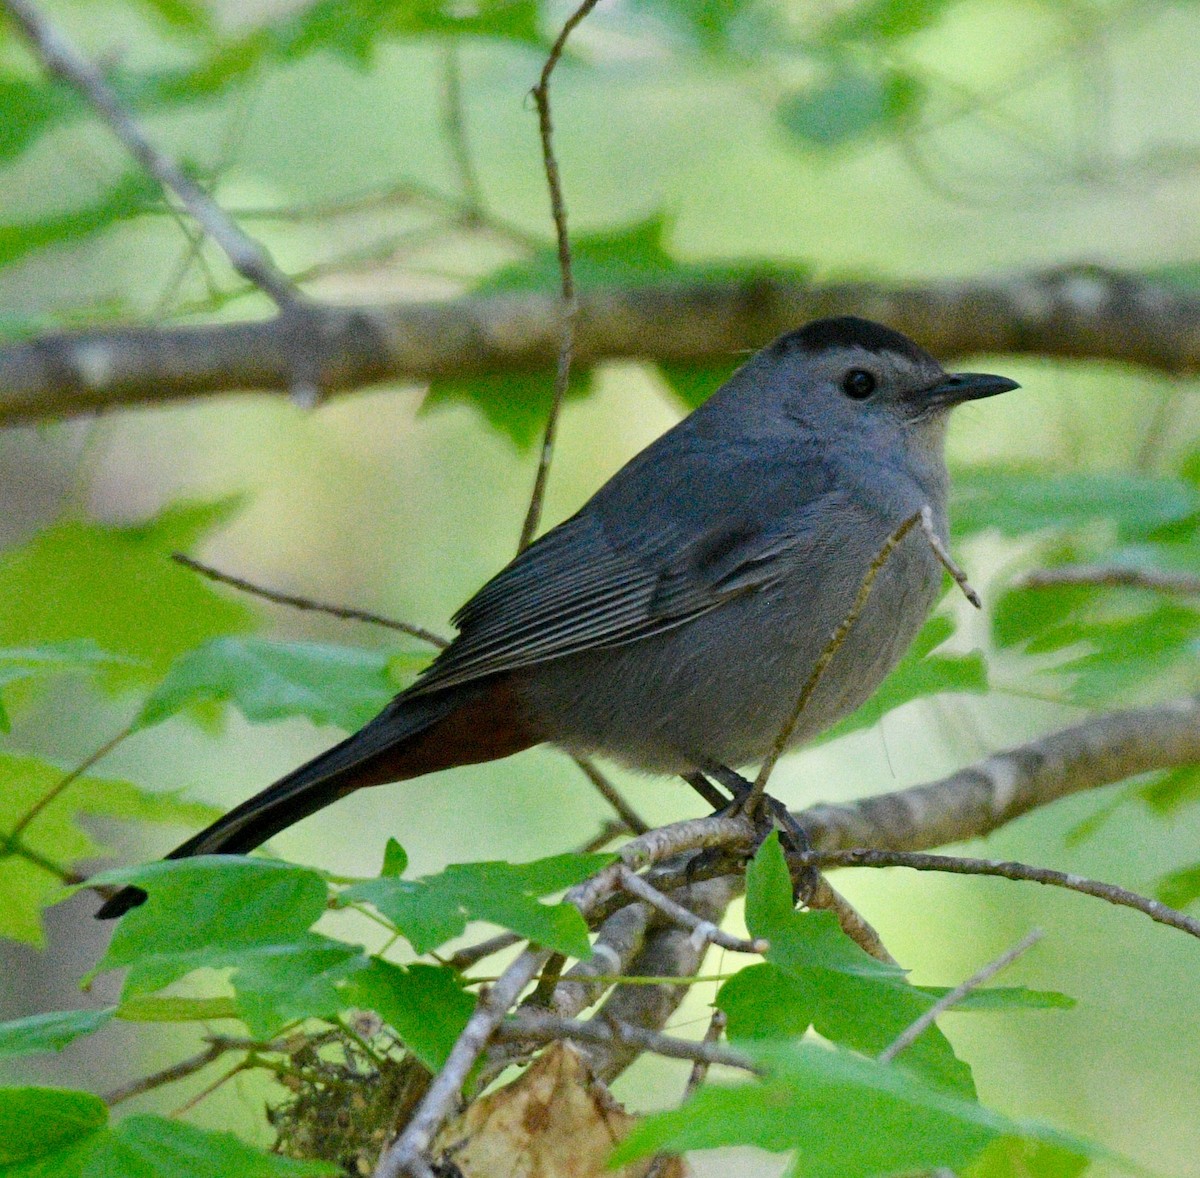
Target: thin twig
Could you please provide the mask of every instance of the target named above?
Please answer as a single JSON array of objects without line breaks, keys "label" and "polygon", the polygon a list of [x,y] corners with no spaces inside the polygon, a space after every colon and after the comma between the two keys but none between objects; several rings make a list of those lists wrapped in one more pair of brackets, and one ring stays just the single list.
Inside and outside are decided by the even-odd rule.
[{"label": "thin twig", "polygon": [[675,923],[691,931],[695,942],[699,947],[706,943],[713,943],[730,950],[743,953],[762,955],[769,949],[769,943],[763,939],[749,940],[739,938],[720,929],[716,924],[702,919],[654,887],[623,864],[620,871],[621,886],[629,893],[648,903]]},{"label": "thin twig", "polygon": [[970,603],[978,609],[982,609],[982,602],[979,595],[969,582],[966,574],[953,558],[934,528],[932,508],[927,504],[920,513],[920,522],[922,530],[934,554],[959,587]]},{"label": "thin twig", "polygon": [[631,1043],[651,1053],[670,1058],[727,1066],[755,1072],[760,1071],[748,1058],[735,1050],[713,1042],[701,1042],[682,1039],[646,1029],[621,1020],[611,1019],[584,1022],[560,1017],[535,1009],[523,1009],[510,1017],[497,1029],[496,1037],[502,1041],[523,1040],[551,1042],[566,1039],[599,1044]]},{"label": "thin twig", "polygon": [[549,951],[530,947],[511,963],[492,987],[481,998],[441,1069],[432,1081],[403,1131],[380,1155],[374,1178],[397,1178],[406,1173],[418,1178],[434,1178],[427,1154],[434,1136],[453,1108],[468,1074],[506,1014],[529,982],[537,975],[550,955]]},{"label": "thin twig", "polygon": [[865,607],[875,580],[897,546],[922,518],[922,511],[910,516],[891,533],[868,567],[850,609],[833,632],[800,691],[795,707],[778,734],[770,752],[762,764],[751,790],[742,803],[746,813],[752,813],[760,801],[768,781],[794,730],[826,670]]},{"label": "thin twig", "polygon": [[300,610],[318,612],[345,620],[358,621],[404,633],[442,649],[449,645],[449,641],[436,633],[419,626],[356,608],[336,605],[297,595],[289,594],[270,589],[216,569],[180,552],[174,552],[170,559],[207,578],[280,605],[284,605]]},{"label": "thin twig", "polygon": [[1200,938],[1200,921],[1153,899],[1115,885],[1051,869],[1010,861],[1002,861],[911,852],[853,849],[840,851],[789,853],[789,859],[800,865],[823,867],[904,867],[922,871],[938,871],[958,874],[990,876],[1037,883],[1072,890],[1139,911],[1156,921]]},{"label": "thin twig", "polygon": [[574,756],[574,761],[603,798],[614,810],[632,834],[641,834],[650,829],[650,825],[642,818],[607,777],[594,764],[588,757]]},{"label": "thin twig", "polygon": [[101,1097],[107,1105],[112,1106],[159,1087],[187,1077],[201,1070],[228,1052],[262,1050],[280,1051],[286,1049],[282,1043],[265,1044],[259,1041],[226,1037],[212,1037],[205,1049],[197,1054],[166,1068],[113,1089]]},{"label": "thin twig", "polygon": [[1130,587],[1146,589],[1169,594],[1192,595],[1200,594],[1200,576],[1181,572],[1171,572],[1153,569],[1100,565],[1070,565],[1062,567],[1034,570],[1015,581],[1015,587],[1035,589],[1062,586]]},{"label": "thin twig", "polygon": [[920,1015],[893,1040],[877,1057],[880,1063],[890,1063],[902,1051],[906,1049],[943,1014],[1010,965],[1043,938],[1042,930],[1034,929],[1017,944],[983,967],[969,978],[946,994]]},{"label": "thin twig", "polygon": [[[701,1086],[706,1078],[711,1062],[706,1059],[695,1059],[679,1103],[684,1105]],[[705,1044],[714,1044],[718,1042],[727,1024],[727,1015],[720,1008],[714,1010],[702,1041]],[[658,1153],[652,1160],[644,1178],[660,1178],[672,1158],[679,1155],[667,1153]]]},{"label": "thin twig", "polygon": [[[44,794],[25,811],[8,834],[7,839],[16,843],[26,829],[42,811],[60,796],[64,791],[78,780],[133,733],[137,721],[131,721],[67,773],[48,791]],[[0,838],[0,843],[6,841]]]},{"label": "thin twig", "polygon": [[300,297],[290,280],[272,261],[262,246],[247,236],[216,202],[173,160],[151,144],[132,115],[98,69],[27,0],[0,0],[0,4],[33,44],[46,69],[81,94],[141,165],[178,199],[209,236],[218,244],[238,273],[267,293],[282,311],[293,309]]},{"label": "thin twig", "polygon": [[898,964],[887,949],[878,933],[847,899],[831,885],[823,874],[816,873],[816,882],[806,901],[808,908],[829,910],[834,913],[842,930],[866,952],[881,962],[892,965]]},{"label": "thin twig", "polygon": [[458,951],[446,959],[446,964],[458,971],[464,971],[486,958],[520,943],[522,938],[516,934],[506,932],[492,936],[481,942]]},{"label": "thin twig", "polygon": [[458,174],[458,179],[463,201],[464,223],[469,227],[480,225],[486,220],[486,210],[467,135],[462,87],[460,47],[453,39],[447,41],[444,52],[442,124]]},{"label": "thin twig", "polygon": [[550,80],[571,33],[586,17],[599,0],[584,0],[564,23],[545,60],[539,80],[532,90],[538,116],[544,167],[555,228],[561,280],[561,336],[552,400],[545,428],[534,485],[517,550],[524,550],[532,540],[539,525],[560,414],[569,383],[574,344],[575,324],[578,314],[566,210],[557,160],[554,151],[549,89]]}]

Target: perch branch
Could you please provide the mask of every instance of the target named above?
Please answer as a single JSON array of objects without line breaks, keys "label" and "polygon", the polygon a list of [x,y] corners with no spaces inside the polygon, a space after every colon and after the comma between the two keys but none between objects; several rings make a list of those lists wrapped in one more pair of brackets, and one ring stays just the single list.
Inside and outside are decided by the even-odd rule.
[{"label": "perch branch", "polygon": [[822,867],[904,867],[920,871],[936,871],[957,874],[992,876],[1018,881],[1032,882],[1074,891],[1142,912],[1153,920],[1200,938],[1200,921],[1160,902],[1119,886],[1061,871],[1016,862],[912,852],[851,849],[842,851],[802,852],[789,855],[789,859],[799,865]]},{"label": "perch branch", "polygon": [[290,279],[273,262],[262,247],[246,235],[231,217],[173,160],[153,145],[101,72],[78,51],[74,45],[27,0],[0,0],[0,5],[21,29],[48,71],[77,91],[105,122],[130,153],[164,188],[173,193],[209,237],[223,250],[236,272],[268,294],[283,312],[293,309],[300,297]]},{"label": "perch branch", "polygon": [[[727,362],[812,318],[853,313],[885,321],[945,360],[983,352],[1124,363],[1182,376],[1200,371],[1200,298],[1164,284],[1090,266],[991,279],[892,286],[860,282],[825,286],[767,274],[738,281],[606,288],[580,292],[573,353],[578,367],[619,359],[705,364]],[[56,419],[81,413],[237,391],[287,391],[292,387],[294,331],[281,318],[181,327],[133,326],[47,333],[0,348],[0,424]],[[435,302],[344,306],[309,304],[305,310],[306,346],[320,387],[327,396],[385,381],[419,383],[431,380],[535,372],[554,364],[559,351],[559,299],[548,295],[508,293]]]},{"label": "perch branch", "polygon": [[1200,576],[1181,572],[1171,572],[1153,569],[1097,565],[1070,565],[1030,571],[1015,583],[1015,587],[1035,589],[1062,586],[1133,587],[1171,594],[1200,595]]}]

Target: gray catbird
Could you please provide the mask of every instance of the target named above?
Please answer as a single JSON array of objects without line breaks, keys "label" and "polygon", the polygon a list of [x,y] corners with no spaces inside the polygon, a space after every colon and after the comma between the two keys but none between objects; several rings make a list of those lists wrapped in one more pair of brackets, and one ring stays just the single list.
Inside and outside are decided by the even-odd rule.
[{"label": "gray catbird", "polygon": [[[454,618],[459,635],[422,675],[361,730],[235,809],[173,852],[171,857],[244,852],[353,790],[506,756],[547,740],[574,753],[601,754],[646,772],[687,775],[759,761],[770,750],[832,632],[847,615],[869,567],[897,526],[928,504],[937,534],[946,537],[947,480],[942,444],[951,407],[1018,387],[1012,379],[982,374],[948,375],[932,357],[900,333],[860,318],[819,320],[784,336],[754,356],[702,406],[630,461],[573,516],[536,541],[470,599]],[[925,536],[909,532],[879,572],[866,607],[828,665],[791,735],[793,743],[809,738],[864,702],[913,640],[938,592],[942,570]],[[97,915],[114,918],[145,898],[130,887],[106,903]]]}]

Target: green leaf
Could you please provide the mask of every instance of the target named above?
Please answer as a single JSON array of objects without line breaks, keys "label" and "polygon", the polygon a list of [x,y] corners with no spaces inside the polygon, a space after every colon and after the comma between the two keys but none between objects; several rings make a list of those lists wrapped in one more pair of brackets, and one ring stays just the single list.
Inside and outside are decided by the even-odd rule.
[{"label": "green leaf", "polygon": [[[421,406],[421,413],[431,412],[456,404],[465,404],[477,411],[494,430],[505,435],[519,450],[528,450],[542,436],[553,400],[554,374],[547,370],[520,374],[492,374],[475,377],[437,379],[431,382]],[[568,382],[567,399],[579,399],[591,391],[593,376],[591,372],[574,369]]]},{"label": "green leaf", "polygon": [[[797,912],[793,909],[791,883],[777,834],[770,835],[747,868],[746,924],[752,935],[770,941],[765,963],[743,969],[720,989],[715,1003],[728,1014],[730,1038],[760,1039],[803,1035],[810,1025],[828,1040],[873,1054],[878,1053],[936,1001],[934,996],[909,984],[900,969],[873,959],[843,933],[833,913],[826,911]],[[929,1027],[901,1057],[902,1065],[919,1071],[928,1080],[965,1095],[975,1095],[969,1069],[956,1056],[939,1028]]]},{"label": "green leaf", "polygon": [[[1061,992],[1034,990],[1023,987],[991,987],[972,991],[952,1007],[955,1012],[992,1012],[1022,1009],[1072,1009],[1077,1004],[1075,999]],[[914,988],[935,1000],[939,1000],[951,991],[950,987],[919,986]]]},{"label": "green leaf", "polygon": [[85,1092],[55,1088],[16,1087],[0,1089],[0,1165],[42,1156],[89,1135],[107,1122],[108,1109],[100,1098]]},{"label": "green leaf", "polygon": [[1171,815],[1185,806],[1193,804],[1200,799],[1200,765],[1185,765],[1161,773],[1137,788],[1136,794],[1152,811],[1161,816]]},{"label": "green leaf", "polygon": [[913,35],[936,24],[954,0],[866,0],[838,13],[837,17],[826,27],[823,39],[828,43],[849,39],[889,42]]},{"label": "green leaf", "polygon": [[177,657],[208,639],[251,628],[254,617],[246,607],[219,594],[211,584],[170,560],[172,551],[189,548],[228,519],[239,501],[228,499],[215,502],[175,505],[138,526],[113,526],[72,519],[51,526],[24,545],[0,555],[0,597],[6,604],[0,616],[0,646],[28,646],[84,639],[131,661],[102,668],[102,680],[113,688],[157,682]]},{"label": "green leaf", "polygon": [[[69,672],[93,672],[98,668],[114,664],[124,664],[129,660],[106,653],[91,640],[75,640],[36,646],[0,648],[0,688],[19,682],[41,677]],[[9,731],[9,718],[0,700],[0,731]]]},{"label": "green leaf", "polygon": [[1040,474],[1035,472],[1021,473],[990,468],[978,468],[955,473],[952,518],[957,532],[966,535],[992,527],[1007,536],[1039,531],[1061,531],[1099,520],[1112,521],[1123,539],[1145,538],[1166,527],[1193,521],[1200,510],[1200,493],[1182,480],[1121,473]]},{"label": "green leaf", "polygon": [[211,33],[214,27],[212,18],[206,6],[193,0],[140,0],[141,4],[161,20],[163,24],[170,28],[187,34],[202,35]]},{"label": "green leaf", "polygon": [[350,731],[361,727],[384,707],[400,687],[391,674],[391,654],[338,645],[301,642],[282,642],[250,637],[218,638],[180,657],[147,700],[136,725],[144,729],[199,703],[217,701],[232,703],[250,722],[263,723],[301,715],[318,725],[331,724]]},{"label": "green leaf", "polygon": [[[760,279],[782,278],[803,279],[811,274],[802,267],[783,267],[757,258],[741,261],[699,262],[679,260],[669,249],[668,240],[672,226],[672,218],[661,210],[645,218],[615,227],[572,237],[572,273],[578,288],[678,285],[682,283],[719,282],[751,283]],[[558,292],[561,287],[561,271],[556,247],[548,244],[526,258],[496,269],[475,286],[475,293],[497,293],[531,291]],[[713,356],[713,364],[730,364],[726,356]]]},{"label": "green leaf", "polygon": [[818,742],[833,740],[857,730],[874,726],[890,711],[914,700],[944,693],[985,694],[988,689],[987,667],[981,652],[975,650],[965,654],[932,654],[954,631],[954,622],[947,615],[935,615],[928,620],[910,649],[867,702],[854,713],[820,734]]},{"label": "green leaf", "polygon": [[655,366],[671,389],[688,410],[695,409],[731,377],[740,365],[737,361],[723,361],[700,363],[661,361]]},{"label": "green leaf", "polygon": [[786,29],[776,9],[758,0],[636,0],[636,8],[653,13],[704,53],[721,58],[732,56],[760,59],[764,49],[777,49]]},{"label": "green leaf", "polygon": [[291,1021],[311,1017],[331,1017],[347,1005],[336,986],[368,963],[361,947],[310,932],[286,943],[254,946],[249,950],[239,949],[232,953],[218,953],[207,964],[236,966],[231,981],[237,996],[238,1014],[255,1038],[268,1039]]},{"label": "green leaf", "polygon": [[456,972],[450,968],[418,963],[403,968],[373,956],[368,966],[352,975],[340,989],[345,1003],[374,1011],[395,1031],[410,1052],[432,1071],[440,1069],[475,1008],[475,997],[464,988]]},{"label": "green leaf", "polygon": [[108,1007],[92,1010],[80,1010],[39,1014],[0,1024],[0,1058],[4,1058],[44,1051],[58,1051],[77,1038],[94,1032],[107,1023],[113,1016],[115,1008]]},{"label": "green leaf", "polygon": [[1160,879],[1155,888],[1155,894],[1159,900],[1172,907],[1183,910],[1200,896],[1200,863],[1168,873]]},{"label": "green leaf", "polygon": [[0,74],[0,164],[10,161],[33,144],[62,120],[79,115],[85,108],[82,101],[70,87],[57,83],[49,82],[5,71]]},{"label": "green leaf", "polygon": [[[341,1174],[340,1168],[325,1162],[293,1160],[253,1148],[229,1133],[210,1131],[159,1116],[131,1115],[112,1128],[106,1126],[107,1111],[100,1100],[87,1094],[45,1089],[29,1091],[84,1098],[100,1108],[88,1107],[93,1120],[49,1142],[35,1154],[25,1153],[25,1162],[5,1171],[6,1178],[171,1178],[305,1178]],[[24,1139],[41,1145],[40,1109],[31,1109],[14,1123]],[[4,1090],[0,1090],[0,1127],[4,1121]]]},{"label": "green leaf", "polygon": [[663,1150],[674,1152],[731,1145],[752,1145],[772,1151],[796,1150],[790,1174],[807,1178],[864,1178],[947,1167],[956,1171],[981,1155],[992,1142],[1008,1137],[1048,1141],[1085,1157],[1096,1153],[1093,1147],[1037,1125],[1015,1123],[970,1100],[929,1084],[902,1069],[859,1057],[843,1049],[791,1042],[738,1045],[767,1073],[762,1079],[737,1085],[706,1084],[681,1107],[646,1118],[617,1148],[610,1162],[620,1164]]},{"label": "green leaf", "polygon": [[389,837],[385,849],[384,858],[380,873],[381,877],[401,877],[407,869],[408,863],[408,856],[404,849],[394,837]]},{"label": "green leaf", "polygon": [[309,929],[325,910],[329,889],[322,875],[311,869],[274,860],[244,856],[213,855],[177,860],[166,860],[102,873],[91,882],[141,886],[149,894],[145,903],[129,911],[117,925],[107,951],[95,972],[130,966],[123,992],[124,998],[162,988],[199,966],[215,964],[218,955],[252,948],[304,942]]},{"label": "green leaf", "polygon": [[116,1017],[129,1022],[171,1022],[214,1021],[224,1019],[236,1019],[240,1017],[235,1000],[229,997],[199,998],[180,996],[166,996],[138,995],[123,1000],[116,1010]]},{"label": "green leaf", "polygon": [[992,1143],[965,1173],[965,1178],[1077,1178],[1088,1169],[1091,1159],[1085,1153],[1054,1142],[1007,1137]]},{"label": "green leaf", "polygon": [[80,815],[185,825],[206,825],[220,812],[211,807],[182,800],[174,794],[151,794],[128,782],[87,776],[78,779],[39,812],[21,835],[19,848],[6,849],[4,838],[34,805],[58,788],[67,770],[33,757],[0,753],[0,936],[40,945],[43,940],[39,910],[62,894],[60,876],[20,855],[23,850],[64,870],[101,853],[104,848],[76,821]]},{"label": "green leaf", "polygon": [[1031,643],[1028,650],[1070,640],[1092,647],[1090,651],[1066,660],[1055,667],[1055,673],[1072,676],[1068,694],[1073,700],[1090,704],[1113,700],[1126,701],[1134,689],[1146,682],[1162,679],[1173,665],[1180,664],[1188,677],[1189,690],[1195,683],[1196,654],[1200,652],[1200,611],[1165,601],[1147,612],[1124,618],[1103,618],[1070,624]]},{"label": "green leaf", "polygon": [[478,36],[541,45],[537,0],[479,0],[467,7],[448,0],[408,0],[404,4],[380,0],[319,0],[271,28],[272,56],[289,61],[319,50],[330,51],[352,63],[366,67],[372,61],[376,45],[384,39],[430,35],[453,37]]},{"label": "green leaf", "polygon": [[923,86],[912,74],[896,69],[868,71],[849,61],[840,61],[810,86],[794,91],[783,98],[776,107],[776,118],[793,139],[803,146],[830,149],[890,128],[915,116],[924,96]]},{"label": "green leaf", "polygon": [[92,202],[63,213],[29,221],[0,224],[0,266],[7,265],[34,251],[61,244],[75,244],[120,222],[138,216],[162,196],[157,183],[141,171],[121,178]]},{"label": "green leaf", "polygon": [[615,856],[563,854],[520,865],[496,861],[452,865],[440,874],[409,881],[390,876],[354,884],[339,895],[340,905],[362,900],[375,906],[409,941],[420,955],[463,933],[469,920],[482,920],[501,925],[537,943],[573,957],[587,957],[590,951],[586,925],[575,906],[566,903],[544,904],[538,898],[578,884],[614,861]]}]

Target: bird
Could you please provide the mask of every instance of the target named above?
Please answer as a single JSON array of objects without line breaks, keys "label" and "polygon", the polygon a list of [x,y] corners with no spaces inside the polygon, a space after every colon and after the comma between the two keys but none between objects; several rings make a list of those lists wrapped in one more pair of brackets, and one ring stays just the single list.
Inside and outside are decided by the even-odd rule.
[{"label": "bird", "polygon": [[[947,420],[955,405],[1019,388],[1013,379],[983,373],[948,373],[928,352],[896,330],[856,316],[822,318],[783,335],[751,357],[710,398],[629,461],[574,514],[525,548],[454,614],[457,635],[419,677],[361,729],[235,808],[170,853],[169,858],[244,853],[353,791],[512,755],[546,741],[577,756],[600,756],[645,773],[741,781],[734,770],[763,760],[780,734],[834,629],[846,618],[875,558],[904,521],[924,510],[937,537],[946,542],[948,478],[943,452]],[[867,602],[827,665],[790,733],[789,746],[807,741],[865,702],[916,636],[941,590],[943,568],[928,539],[912,528],[878,570]],[[127,886],[96,913],[102,920],[119,916],[147,898],[143,890]]]}]

